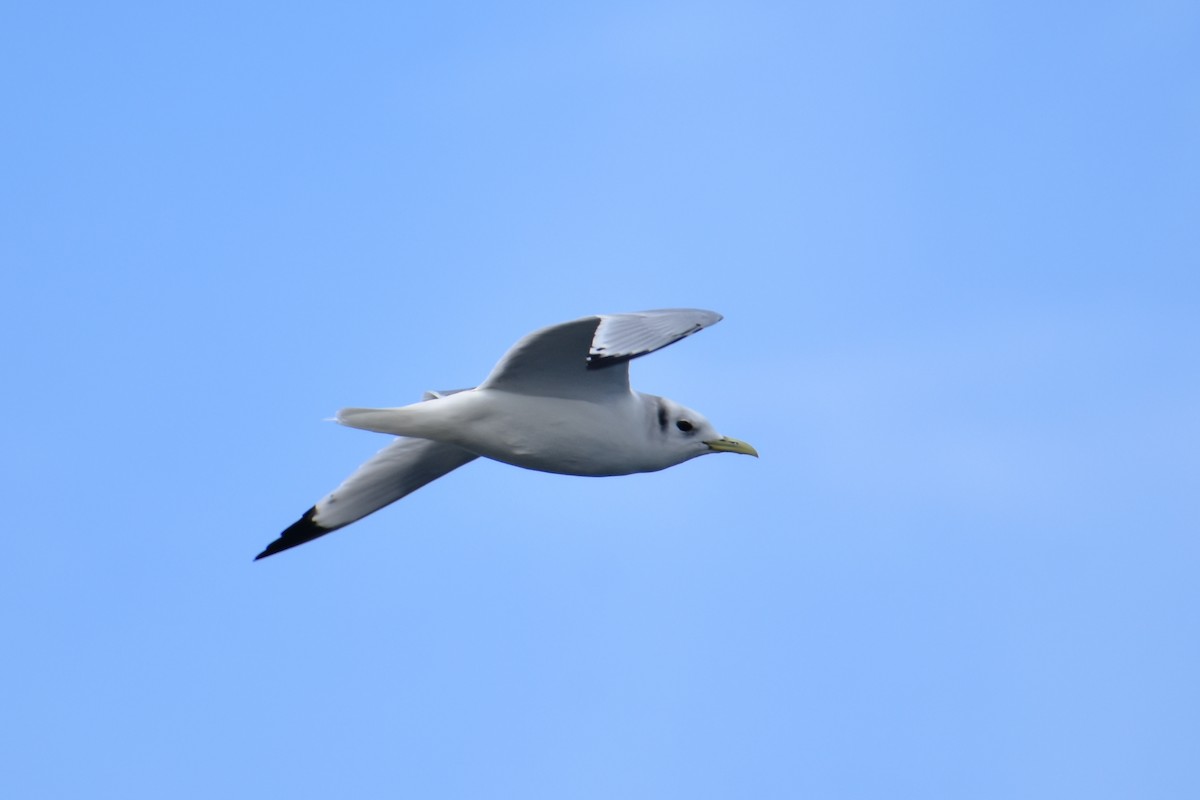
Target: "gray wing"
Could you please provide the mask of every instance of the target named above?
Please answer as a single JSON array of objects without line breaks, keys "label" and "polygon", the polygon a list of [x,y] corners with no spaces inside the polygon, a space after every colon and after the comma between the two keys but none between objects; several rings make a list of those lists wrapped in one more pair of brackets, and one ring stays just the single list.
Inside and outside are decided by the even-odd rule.
[{"label": "gray wing", "polygon": [[[284,531],[257,556],[257,560],[307,542],[352,523],[402,498],[423,486],[478,457],[473,453],[454,446],[421,439],[399,437],[361,466],[337,488],[311,508],[296,522]],[[433,399],[457,392],[427,392],[425,398]]]},{"label": "gray wing", "polygon": [[257,560],[307,542],[352,523],[402,498],[423,486],[478,457],[473,453],[454,446],[426,440],[402,437],[394,441],[361,466],[337,488],[311,508],[295,523],[285,530],[257,556]]},{"label": "gray wing", "polygon": [[610,392],[629,392],[627,361],[663,348],[721,320],[721,314],[697,309],[665,309],[632,313],[591,316],[541,329],[524,337],[508,351],[480,387],[529,394],[570,397],[587,397]]}]

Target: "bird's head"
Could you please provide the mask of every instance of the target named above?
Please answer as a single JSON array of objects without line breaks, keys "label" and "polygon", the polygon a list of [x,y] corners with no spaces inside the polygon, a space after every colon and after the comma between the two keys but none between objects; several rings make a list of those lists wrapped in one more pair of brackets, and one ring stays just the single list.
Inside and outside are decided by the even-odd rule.
[{"label": "bird's head", "polygon": [[721,435],[704,415],[668,399],[655,397],[654,402],[654,422],[660,441],[675,458],[671,463],[678,463],[702,455],[719,452],[739,453],[759,457],[755,448],[747,443]]}]

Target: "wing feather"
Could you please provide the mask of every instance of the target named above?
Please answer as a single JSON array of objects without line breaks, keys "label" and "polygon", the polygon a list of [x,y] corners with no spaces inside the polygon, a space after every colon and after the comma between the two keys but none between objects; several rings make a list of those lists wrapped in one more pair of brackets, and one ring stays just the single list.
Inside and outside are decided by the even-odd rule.
[{"label": "wing feather", "polygon": [[420,439],[399,437],[362,465],[340,485],[308,511],[257,556],[257,560],[307,542],[352,523],[404,497],[436,479],[477,458],[476,454],[451,445]]},{"label": "wing feather", "polygon": [[715,312],[696,309],[666,309],[632,313],[589,316],[541,329],[524,337],[507,352],[480,387],[526,394],[584,398],[606,393],[629,391],[627,362],[667,346],[719,321],[723,317]]},{"label": "wing feather", "polygon": [[715,312],[696,309],[667,309],[625,314],[602,315],[589,351],[588,366],[593,369],[606,367],[642,356],[667,346],[720,321],[723,317]]}]

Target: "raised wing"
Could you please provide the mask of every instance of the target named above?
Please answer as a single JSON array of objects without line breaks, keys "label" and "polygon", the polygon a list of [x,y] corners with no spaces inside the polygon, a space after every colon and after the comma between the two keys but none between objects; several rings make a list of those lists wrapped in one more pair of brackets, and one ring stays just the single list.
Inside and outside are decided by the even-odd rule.
[{"label": "raised wing", "polygon": [[606,392],[629,392],[627,362],[667,346],[721,320],[716,312],[694,309],[666,309],[623,314],[591,316],[541,329],[524,337],[509,350],[480,387],[529,394],[582,398]]},{"label": "raised wing", "polygon": [[602,368],[625,362],[665,347],[721,320],[722,316],[715,312],[696,309],[667,309],[624,314],[602,315],[588,354],[588,368],[593,369]]},{"label": "raised wing", "polygon": [[[401,437],[395,440],[364,464],[332,492],[307,511],[299,520],[284,531],[257,556],[257,560],[307,542],[352,523],[402,498],[434,480],[475,459],[477,455],[454,446],[427,440]],[[444,393],[427,393],[435,398]]]}]

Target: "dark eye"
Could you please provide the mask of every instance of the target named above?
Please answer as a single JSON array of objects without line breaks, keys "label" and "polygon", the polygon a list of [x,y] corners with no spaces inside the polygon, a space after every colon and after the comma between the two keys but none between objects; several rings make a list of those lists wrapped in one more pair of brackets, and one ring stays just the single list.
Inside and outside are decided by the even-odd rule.
[{"label": "dark eye", "polygon": [[680,431],[687,432],[691,431],[693,427],[692,423],[686,420],[680,420],[676,422],[676,426]]}]

